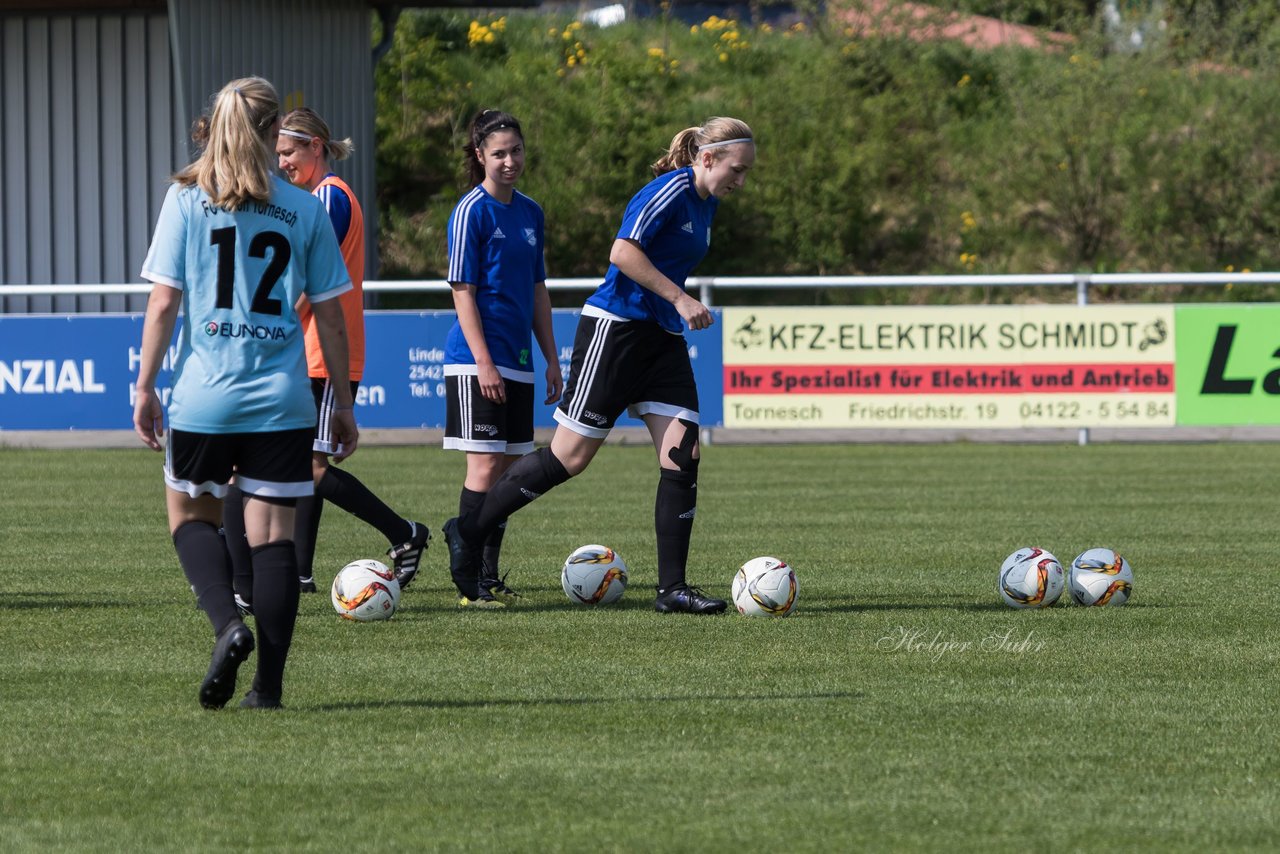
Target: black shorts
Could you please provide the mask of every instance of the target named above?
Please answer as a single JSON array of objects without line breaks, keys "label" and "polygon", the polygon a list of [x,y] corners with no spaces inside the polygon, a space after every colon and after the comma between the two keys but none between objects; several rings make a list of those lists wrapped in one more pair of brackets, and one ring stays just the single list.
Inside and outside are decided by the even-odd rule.
[{"label": "black shorts", "polygon": [[667,331],[657,324],[643,321],[626,321],[584,314],[578,321],[569,375],[564,396],[553,417],[560,424],[586,437],[605,438],[625,410],[636,418],[653,413],[699,423],[697,388],[684,337]]},{"label": "black shorts", "polygon": [[481,393],[477,374],[471,373],[450,373],[450,370],[466,370],[474,366],[446,366],[446,419],[443,448],[472,452],[521,455],[534,451],[534,384],[505,378],[506,403],[496,403],[485,398]]},{"label": "black shorts", "polygon": [[256,433],[206,434],[171,429],[166,445],[165,476],[168,487],[193,498],[206,493],[223,499],[231,481],[246,494],[267,498],[295,498],[313,494],[311,459],[312,428]]},{"label": "black shorts", "polygon": [[[317,413],[317,425],[314,435],[312,450],[329,455],[341,454],[344,449],[341,443],[334,442],[332,432],[332,418],[336,402],[330,379],[325,377],[311,377],[311,387]],[[350,382],[353,400],[359,390],[359,381],[354,380]]]}]

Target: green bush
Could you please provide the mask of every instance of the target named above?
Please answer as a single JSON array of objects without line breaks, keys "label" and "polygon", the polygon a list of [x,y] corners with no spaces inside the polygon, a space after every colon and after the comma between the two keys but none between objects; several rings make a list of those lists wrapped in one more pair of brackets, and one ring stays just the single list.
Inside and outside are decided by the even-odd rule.
[{"label": "green bush", "polygon": [[[623,209],[675,132],[713,115],[735,115],[753,125],[760,154],[744,193],[722,206],[709,256],[698,271],[709,274],[881,274],[1260,269],[1274,267],[1280,216],[1277,176],[1280,129],[1270,102],[1276,75],[1274,61],[1241,66],[1199,64],[1176,33],[1138,53],[1117,53],[1104,35],[1084,28],[1063,49],[975,51],[958,43],[921,41],[852,31],[834,14],[814,25],[779,30],[713,18],[694,27],[669,17],[600,28],[541,13],[472,18],[456,11],[402,13],[391,50],[377,68],[378,169],[384,278],[440,277],[446,269],[444,223],[466,184],[461,149],[470,117],[480,108],[503,108],[522,119],[530,156],[521,189],[541,203],[547,214],[547,266],[551,277],[601,276]],[[890,291],[818,295],[818,299],[892,301],[916,296]],[[1078,21],[1074,4],[1041,3],[1024,8]]]}]

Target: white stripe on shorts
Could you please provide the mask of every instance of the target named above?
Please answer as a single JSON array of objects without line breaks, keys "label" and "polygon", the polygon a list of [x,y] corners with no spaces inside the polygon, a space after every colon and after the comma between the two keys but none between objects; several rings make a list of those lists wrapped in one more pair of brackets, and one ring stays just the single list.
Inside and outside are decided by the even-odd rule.
[{"label": "white stripe on shorts", "polygon": [[601,355],[610,330],[615,321],[597,317],[595,328],[585,353],[581,370],[581,376],[575,379],[575,398],[567,413],[574,421],[580,421],[590,388],[598,373]]}]

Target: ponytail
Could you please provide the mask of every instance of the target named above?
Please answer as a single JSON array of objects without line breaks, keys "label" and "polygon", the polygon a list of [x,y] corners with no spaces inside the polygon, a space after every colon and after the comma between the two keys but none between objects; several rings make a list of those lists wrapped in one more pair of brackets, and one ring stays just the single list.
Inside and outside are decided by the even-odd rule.
[{"label": "ponytail", "polygon": [[303,135],[308,139],[316,138],[321,141],[327,161],[339,161],[347,158],[354,150],[354,145],[351,139],[334,140],[329,127],[322,117],[311,108],[303,107],[291,111],[282,118],[281,132],[292,136]]},{"label": "ponytail", "polygon": [[227,210],[235,210],[251,199],[265,201],[270,198],[270,154],[268,150],[274,124],[278,116],[279,98],[272,84],[262,78],[250,77],[230,81],[216,95],[207,122],[193,126],[193,139],[204,137],[204,147],[195,161],[173,176],[173,181],[185,187],[196,185],[207,194],[214,205]]},{"label": "ponytail", "polygon": [[[687,128],[677,133],[673,138],[666,153],[651,165],[655,177],[693,164],[700,149],[717,148],[739,142],[754,142],[752,131],[746,123],[734,118],[714,117],[709,119],[701,126]],[[716,151],[716,158],[720,156],[722,152]]]}]

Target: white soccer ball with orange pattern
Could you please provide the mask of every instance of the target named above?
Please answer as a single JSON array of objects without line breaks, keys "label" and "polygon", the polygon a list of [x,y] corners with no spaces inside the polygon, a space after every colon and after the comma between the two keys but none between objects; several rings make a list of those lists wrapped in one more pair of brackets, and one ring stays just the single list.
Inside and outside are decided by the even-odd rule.
[{"label": "white soccer ball with orange pattern", "polygon": [[621,556],[611,548],[596,543],[577,548],[566,560],[562,569],[562,589],[572,602],[585,605],[601,605],[613,603],[620,599],[625,591],[627,583],[627,568]]},{"label": "white soccer ball with orange pattern", "polygon": [[1023,547],[1009,555],[1002,564],[998,577],[998,591],[1005,604],[1015,609],[1031,609],[1052,606],[1060,597],[1065,587],[1065,572],[1056,557],[1047,551],[1036,547]]},{"label": "white soccer ball with orange pattern", "polygon": [[345,619],[364,622],[390,619],[397,609],[401,591],[393,571],[380,561],[372,559],[359,559],[348,564],[336,574],[331,590],[331,601],[336,612]]},{"label": "white soccer ball with orange pattern", "polygon": [[785,562],[775,557],[763,556],[747,561],[737,570],[732,583],[732,600],[739,613],[748,616],[760,616],[781,617],[786,616],[794,610],[798,596],[799,586],[795,571]]},{"label": "white soccer ball with orange pattern", "polygon": [[1072,562],[1068,576],[1068,589],[1071,600],[1080,606],[1117,606],[1125,604],[1132,595],[1134,579],[1132,568],[1126,559],[1110,548],[1092,548],[1078,555]]}]

